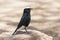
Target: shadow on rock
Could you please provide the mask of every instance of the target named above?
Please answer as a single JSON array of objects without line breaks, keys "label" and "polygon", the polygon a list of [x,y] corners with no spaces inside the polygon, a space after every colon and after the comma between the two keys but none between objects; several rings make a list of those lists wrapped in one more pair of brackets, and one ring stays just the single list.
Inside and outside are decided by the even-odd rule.
[{"label": "shadow on rock", "polygon": [[31,34],[33,32],[29,31],[25,32],[26,31],[18,31],[13,35],[22,34]]}]

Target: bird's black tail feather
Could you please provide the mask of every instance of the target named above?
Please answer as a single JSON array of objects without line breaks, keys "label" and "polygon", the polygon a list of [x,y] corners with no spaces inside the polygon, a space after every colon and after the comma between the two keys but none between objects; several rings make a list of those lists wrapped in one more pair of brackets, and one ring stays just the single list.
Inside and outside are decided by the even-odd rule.
[{"label": "bird's black tail feather", "polygon": [[20,25],[18,25],[18,26],[12,35],[14,35],[17,30],[22,26]]},{"label": "bird's black tail feather", "polygon": [[16,34],[15,33],[18,29],[16,29],[12,35]]}]

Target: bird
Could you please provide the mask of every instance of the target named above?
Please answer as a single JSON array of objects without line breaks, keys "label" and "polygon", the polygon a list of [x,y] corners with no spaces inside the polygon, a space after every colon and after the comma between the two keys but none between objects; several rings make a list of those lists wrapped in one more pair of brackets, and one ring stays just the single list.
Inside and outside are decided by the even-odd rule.
[{"label": "bird", "polygon": [[14,35],[17,30],[23,26],[24,26],[25,32],[27,32],[27,28],[29,25],[31,20],[31,16],[30,13],[32,9],[33,8],[24,8],[23,14],[19,23],[18,24],[16,29],[12,35]]}]

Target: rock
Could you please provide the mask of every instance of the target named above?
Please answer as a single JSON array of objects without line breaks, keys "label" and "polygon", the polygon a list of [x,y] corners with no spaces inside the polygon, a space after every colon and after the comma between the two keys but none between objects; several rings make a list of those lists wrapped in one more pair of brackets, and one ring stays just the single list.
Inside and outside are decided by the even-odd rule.
[{"label": "rock", "polygon": [[20,30],[22,31],[17,31],[15,35],[9,34],[8,32],[0,34],[0,40],[52,40],[53,38],[52,37],[45,34],[41,32],[34,30],[28,30],[27,34],[25,31],[26,30]]}]

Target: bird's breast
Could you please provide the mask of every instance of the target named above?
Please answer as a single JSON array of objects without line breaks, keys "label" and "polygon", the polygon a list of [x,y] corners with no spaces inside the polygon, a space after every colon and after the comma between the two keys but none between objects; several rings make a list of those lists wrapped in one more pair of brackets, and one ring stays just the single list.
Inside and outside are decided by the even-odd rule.
[{"label": "bird's breast", "polygon": [[28,25],[30,22],[31,18],[29,17],[24,17],[23,24],[24,25]]}]

